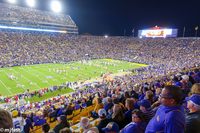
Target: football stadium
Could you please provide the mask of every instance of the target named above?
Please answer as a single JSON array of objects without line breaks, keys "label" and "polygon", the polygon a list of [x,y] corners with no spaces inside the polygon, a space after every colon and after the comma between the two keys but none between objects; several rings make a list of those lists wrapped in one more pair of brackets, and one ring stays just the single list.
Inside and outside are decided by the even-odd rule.
[{"label": "football stadium", "polygon": [[29,0],[26,7],[17,5],[17,0],[9,0],[0,4],[0,133],[12,132],[29,133],[78,133],[154,133],[158,132],[165,133],[200,133],[200,39],[197,35],[198,27],[195,28],[196,33],[196,37],[178,37],[179,29],[156,26],[139,30],[137,37],[79,34],[79,27],[72,18],[68,15],[60,13],[62,4],[57,1],[52,1],[52,11],[45,11],[34,8],[35,0]]}]

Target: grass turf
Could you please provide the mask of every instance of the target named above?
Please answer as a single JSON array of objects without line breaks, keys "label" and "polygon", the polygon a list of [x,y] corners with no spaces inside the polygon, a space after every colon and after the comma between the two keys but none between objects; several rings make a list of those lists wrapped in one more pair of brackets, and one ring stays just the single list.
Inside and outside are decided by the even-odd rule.
[{"label": "grass turf", "polygon": [[[93,60],[86,62],[71,62],[64,64],[40,64],[36,65],[20,66],[4,68],[0,68],[0,95],[7,96],[11,96],[16,94],[25,92],[28,88],[31,91],[38,90],[42,88],[48,87],[56,85],[60,85],[63,83],[70,81],[82,81],[100,77],[101,74],[109,72],[116,73],[120,72],[121,70],[125,70],[138,68],[146,66],[145,64],[132,63],[130,62],[117,60],[107,59],[96,59],[98,60]],[[51,93],[53,94],[48,94],[46,98],[48,98],[57,95],[57,93]],[[63,92],[60,94],[66,93],[68,92]],[[70,90],[69,92],[73,91],[69,89]],[[58,94],[60,93],[59,91]]]}]

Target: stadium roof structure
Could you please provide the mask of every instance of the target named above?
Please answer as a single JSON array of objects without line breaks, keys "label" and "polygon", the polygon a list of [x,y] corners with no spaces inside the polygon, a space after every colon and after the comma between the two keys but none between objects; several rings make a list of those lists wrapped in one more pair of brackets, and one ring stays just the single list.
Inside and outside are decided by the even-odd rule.
[{"label": "stadium roof structure", "polygon": [[66,33],[77,34],[78,34],[78,28],[75,23],[69,15],[55,13],[53,12],[43,11],[31,8],[22,7],[14,5],[2,3],[0,3],[0,25],[7,26],[16,27],[35,28],[44,29],[57,30],[66,31]]}]

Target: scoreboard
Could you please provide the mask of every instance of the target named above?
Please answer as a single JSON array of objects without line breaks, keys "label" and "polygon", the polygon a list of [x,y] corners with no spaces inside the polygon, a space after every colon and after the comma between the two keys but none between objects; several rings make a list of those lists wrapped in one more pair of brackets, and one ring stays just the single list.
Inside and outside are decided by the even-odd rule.
[{"label": "scoreboard", "polygon": [[172,29],[164,28],[156,27],[154,28],[142,30],[139,30],[138,33],[138,37],[141,38],[145,37],[153,38],[164,37],[162,38],[171,37],[177,37],[178,31],[177,29]]}]

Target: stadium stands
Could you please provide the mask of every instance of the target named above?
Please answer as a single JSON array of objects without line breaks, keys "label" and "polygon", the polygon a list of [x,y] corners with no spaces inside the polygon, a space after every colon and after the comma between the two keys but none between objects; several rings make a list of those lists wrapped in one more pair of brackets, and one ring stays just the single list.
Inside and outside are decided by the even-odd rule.
[{"label": "stadium stands", "polygon": [[19,27],[33,28],[48,29],[66,30],[68,34],[69,33],[78,34],[78,29],[76,25],[69,15],[59,14],[57,14],[45,11],[41,11],[39,10],[12,5],[0,3],[0,25],[6,26]]},{"label": "stadium stands", "polygon": [[[95,132],[104,132],[117,130],[137,132],[164,132],[169,133],[184,132],[186,126],[187,132],[193,132],[191,123],[199,124],[199,120],[191,116],[199,116],[200,106],[199,100],[200,66],[199,62],[200,58],[200,42],[199,38],[182,38],[150,39],[142,39],[127,37],[110,37],[106,38],[101,36],[81,36],[65,34],[46,33],[40,32],[37,33],[7,30],[0,31],[0,67],[8,67],[23,65],[46,63],[64,62],[84,60],[100,58],[109,58],[123,60],[148,64],[148,67],[141,68],[134,70],[137,75],[127,75],[115,77],[112,81],[100,81],[95,84],[91,84],[83,89],[78,89],[73,93],[69,95],[60,95],[47,100],[34,103],[28,103],[18,107],[17,100],[25,97],[18,97],[20,94],[10,98],[15,102],[15,106],[11,110],[13,118],[14,128],[22,130],[26,133],[33,132],[42,132],[42,126],[49,122],[50,128],[55,132],[59,132],[57,129],[68,127],[70,122],[70,129],[74,132]],[[42,15],[34,9],[20,8],[13,6],[8,7],[0,3],[0,8],[6,11],[0,13],[3,21],[17,21],[13,19],[19,18],[20,22],[26,19],[34,23],[44,21],[48,23],[64,24],[74,25],[73,21],[67,17],[56,17],[50,14]],[[103,114],[98,111],[104,107],[107,115],[102,118]],[[86,126],[80,121],[82,117],[86,117],[87,122]],[[133,107],[127,105],[127,99],[134,103]],[[23,12],[19,17],[14,11]],[[5,102],[10,101],[6,98],[0,99]],[[96,129],[95,126],[99,127],[103,125],[104,128]],[[45,88],[42,92],[47,92],[49,88]],[[36,16],[30,17],[32,11]],[[61,121],[65,121],[65,125],[63,126]],[[26,92],[28,96],[33,93]],[[4,108],[8,110],[7,104]],[[183,115],[187,113],[187,118]],[[186,106],[187,102],[190,105]]]}]

